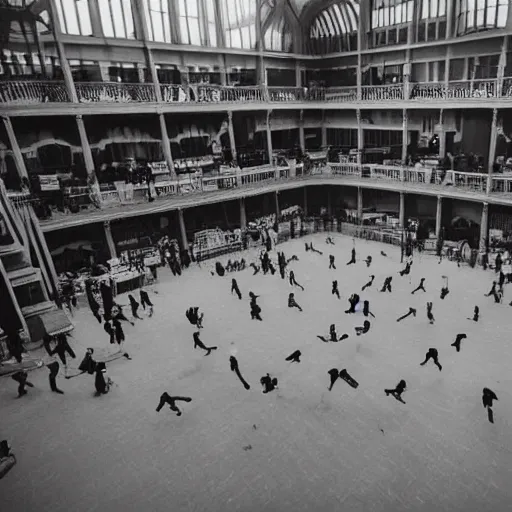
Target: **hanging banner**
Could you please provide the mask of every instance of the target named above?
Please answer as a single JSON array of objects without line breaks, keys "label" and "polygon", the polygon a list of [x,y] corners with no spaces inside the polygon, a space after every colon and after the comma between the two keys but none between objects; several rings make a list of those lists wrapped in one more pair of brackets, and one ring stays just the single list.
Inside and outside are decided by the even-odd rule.
[{"label": "hanging banner", "polygon": [[39,175],[39,179],[40,183],[41,191],[53,191],[60,190],[60,183],[57,175]]}]

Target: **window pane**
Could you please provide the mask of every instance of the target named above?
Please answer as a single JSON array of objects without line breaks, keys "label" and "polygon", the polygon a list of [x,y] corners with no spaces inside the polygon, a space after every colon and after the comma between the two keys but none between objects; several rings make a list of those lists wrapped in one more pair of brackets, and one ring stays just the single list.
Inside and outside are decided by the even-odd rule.
[{"label": "window pane", "polygon": [[446,15],[446,0],[439,0],[439,9],[438,13],[439,17],[447,16]]},{"label": "window pane", "polygon": [[68,34],[79,35],[80,31],[74,3],[74,0],[68,1],[70,0],[66,0],[63,2],[64,10],[64,14],[66,18],[67,32]]},{"label": "window pane", "polygon": [[217,39],[216,26],[213,22],[208,24],[209,32],[210,44],[213,48],[217,46]]},{"label": "window pane", "polygon": [[198,0],[187,0],[187,2],[188,16],[198,18],[199,15],[198,10]]},{"label": "window pane", "polygon": [[215,10],[214,1],[216,0],[205,0],[207,17],[208,21],[209,22],[214,23],[215,21]]},{"label": "window pane", "polygon": [[188,21],[189,25],[190,35],[190,44],[200,46],[201,44],[201,37],[198,18],[193,18],[189,17]]},{"label": "window pane", "polygon": [[409,1],[406,5],[407,13],[407,22],[411,22],[413,18],[413,1]]},{"label": "window pane", "polygon": [[188,29],[187,18],[182,16],[180,16],[180,22],[181,42],[183,44],[190,44],[189,36],[188,33]]},{"label": "window pane", "polygon": [[57,0],[56,2],[57,6],[57,13],[60,26],[63,33],[67,33],[63,11],[62,7],[61,0]]},{"label": "window pane", "polygon": [[234,29],[232,30],[231,31],[231,47],[234,48],[242,48],[240,30],[238,29]]},{"label": "window pane", "polygon": [[250,49],[251,47],[249,28],[250,27],[246,26],[241,29],[242,47],[242,48],[246,49]]},{"label": "window pane", "polygon": [[163,42],[165,41],[164,37],[162,21],[161,14],[153,11],[151,13],[151,20],[153,25],[154,33],[154,41]]},{"label": "window pane", "polygon": [[422,0],[422,19],[427,19],[429,16],[429,0]]},{"label": "window pane", "polygon": [[125,38],[125,29],[122,9],[121,8],[121,0],[110,0],[113,18],[114,28],[115,37],[120,38]]},{"label": "window pane", "polygon": [[83,35],[92,35],[92,29],[88,4],[87,0],[78,0],[77,5],[78,14],[80,19],[81,33]]},{"label": "window pane", "polygon": [[105,1],[99,3],[100,14],[103,32],[105,37],[114,37],[114,30],[111,17],[108,0],[103,0]]},{"label": "window pane", "polygon": [[169,43],[172,42],[171,32],[170,25],[170,20],[168,12],[165,12],[163,15],[164,35],[164,40]]},{"label": "window pane", "polygon": [[135,39],[135,32],[131,4],[131,0],[123,0],[124,15],[125,17],[124,21],[125,27],[125,37]]},{"label": "window pane", "polygon": [[508,10],[508,5],[500,5],[498,8],[497,27],[502,28],[506,26]]},{"label": "window pane", "polygon": [[149,2],[152,0],[144,0],[143,7],[144,5],[144,13],[146,21],[148,33],[148,36],[149,40],[155,41],[154,36],[152,29]]},{"label": "window pane", "polygon": [[251,48],[255,48],[256,44],[256,28],[255,24],[251,24],[249,28],[250,28],[251,40]]}]

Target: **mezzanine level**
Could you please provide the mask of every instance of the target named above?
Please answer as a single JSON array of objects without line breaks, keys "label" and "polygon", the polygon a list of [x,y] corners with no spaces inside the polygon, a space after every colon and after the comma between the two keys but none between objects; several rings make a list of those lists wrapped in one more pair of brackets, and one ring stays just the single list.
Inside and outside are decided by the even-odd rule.
[{"label": "mezzanine level", "polygon": [[[80,82],[74,84],[78,103],[71,102],[65,83],[61,81],[0,81],[0,111],[10,116],[87,114],[130,113],[200,112],[209,111],[272,109],[304,109],[377,109],[494,108],[507,108],[512,105],[512,77],[501,79],[462,80],[447,82],[407,82],[399,84],[320,88],[251,86],[239,87],[201,84],[188,86],[169,84],[159,84],[157,90],[152,83]],[[157,100],[157,93],[161,100]]]},{"label": "mezzanine level", "polygon": [[[500,205],[512,205],[512,175],[498,174],[488,176],[488,174],[377,165],[364,165],[331,163],[311,174],[293,175],[290,168],[274,168],[266,167],[236,174],[205,177],[185,188],[177,182],[170,182],[160,196],[153,202],[148,202],[145,194],[128,200],[124,194],[114,190],[102,193],[103,207],[92,210],[88,209],[74,214],[63,214],[55,218],[41,221],[42,231],[46,232],[100,222],[114,221],[137,216],[154,214],[232,200],[274,192],[310,186],[332,185],[389,191],[399,193],[437,196],[455,199]],[[10,196],[13,201],[27,201],[25,197]]]}]

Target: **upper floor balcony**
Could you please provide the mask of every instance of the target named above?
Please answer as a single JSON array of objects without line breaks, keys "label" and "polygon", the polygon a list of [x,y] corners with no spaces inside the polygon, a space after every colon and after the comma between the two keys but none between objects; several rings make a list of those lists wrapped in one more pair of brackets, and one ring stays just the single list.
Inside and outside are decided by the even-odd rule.
[{"label": "upper floor balcony", "polygon": [[[121,112],[124,104],[144,110],[143,104],[185,111],[197,109],[203,111],[206,104],[238,109],[271,108],[322,108],[414,108],[457,107],[505,108],[512,103],[512,76],[502,79],[485,79],[419,83],[407,82],[399,84],[321,88],[251,86],[242,87],[201,84],[190,85],[158,84],[161,100],[157,102],[157,90],[152,83],[80,82],[74,84],[78,101],[75,107],[86,106],[84,113],[98,108],[98,112],[105,112],[115,104]],[[64,81],[17,80],[0,82],[0,107],[8,112],[23,114],[26,110],[36,107],[36,112],[50,105],[53,113],[60,106],[68,110],[71,100]]]}]

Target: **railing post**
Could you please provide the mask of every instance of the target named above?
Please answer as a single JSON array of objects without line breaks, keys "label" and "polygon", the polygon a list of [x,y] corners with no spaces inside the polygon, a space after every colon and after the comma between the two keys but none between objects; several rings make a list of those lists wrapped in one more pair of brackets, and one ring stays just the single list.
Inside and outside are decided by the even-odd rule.
[{"label": "railing post", "polygon": [[245,197],[240,197],[239,201],[240,211],[240,226],[242,230],[246,229],[247,225],[246,213],[245,202]]},{"label": "railing post", "polygon": [[267,110],[266,117],[266,125],[267,145],[267,149],[269,161],[269,165],[273,165],[273,151],[272,144],[271,123],[271,115],[272,111],[271,110]]},{"label": "railing post", "polygon": [[439,137],[439,156],[443,159],[446,155],[446,134],[444,128],[444,110],[440,108],[439,123],[440,130]]},{"label": "railing post", "polygon": [[490,194],[492,190],[492,181],[496,151],[497,137],[497,124],[498,110],[493,108],[493,114],[491,128],[490,142],[488,162],[488,173],[487,178],[486,193]]},{"label": "railing post", "polygon": [[487,252],[488,224],[488,203],[484,202],[482,205],[482,209],[480,229],[480,233],[479,248],[480,252]]},{"label": "railing post", "polygon": [[363,216],[363,189],[359,186],[357,189],[357,216],[358,224],[362,226]]},{"label": "railing post", "polygon": [[183,250],[187,251],[189,250],[189,246],[187,236],[185,223],[183,210],[179,207],[178,212],[180,234],[182,245]]},{"label": "railing post", "polygon": [[402,153],[401,155],[402,165],[406,165],[407,161],[408,136],[408,114],[407,109],[403,109],[402,132]]},{"label": "railing post", "polygon": [[405,207],[405,194],[404,192],[400,192],[399,197],[400,195],[399,212],[399,224],[400,228],[404,229],[405,227],[405,214],[406,216]]},{"label": "railing post", "polygon": [[436,220],[435,233],[436,238],[439,239],[441,234],[442,226],[442,196],[437,196]]},{"label": "railing post", "polygon": [[306,152],[305,139],[304,112],[301,108],[299,115],[299,138],[300,148],[303,155]]},{"label": "railing post", "polygon": [[7,116],[2,116],[3,123],[6,130],[10,145],[13,152],[15,163],[19,178],[21,179],[25,178],[28,179],[28,174],[23,157],[12,125],[11,119]]}]

